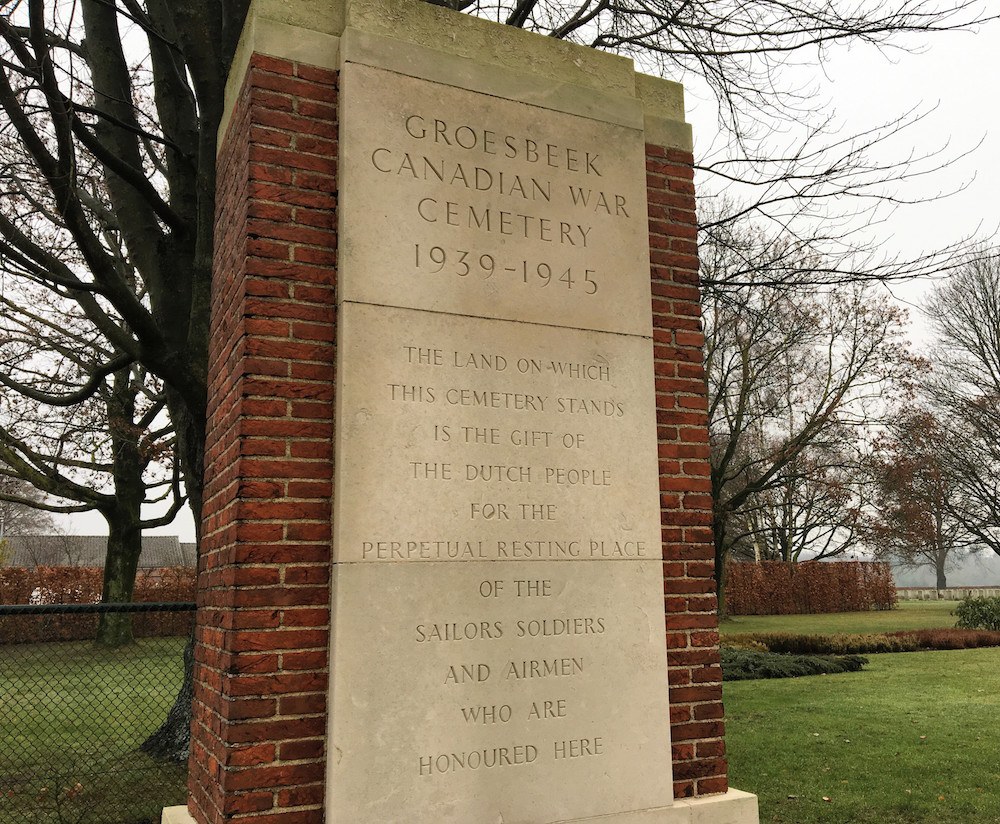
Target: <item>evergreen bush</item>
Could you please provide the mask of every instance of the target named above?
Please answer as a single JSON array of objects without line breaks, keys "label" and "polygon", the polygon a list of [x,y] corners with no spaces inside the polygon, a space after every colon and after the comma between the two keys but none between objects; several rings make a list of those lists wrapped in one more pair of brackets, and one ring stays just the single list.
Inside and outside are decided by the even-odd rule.
[{"label": "evergreen bush", "polygon": [[729,681],[797,677],[810,675],[833,674],[860,671],[868,660],[860,655],[834,656],[791,655],[728,647],[722,647],[721,654],[724,680]]},{"label": "evergreen bush", "polygon": [[990,597],[968,597],[962,600],[956,608],[954,613],[958,618],[956,626],[960,628],[994,631],[1000,631],[1000,595]]}]

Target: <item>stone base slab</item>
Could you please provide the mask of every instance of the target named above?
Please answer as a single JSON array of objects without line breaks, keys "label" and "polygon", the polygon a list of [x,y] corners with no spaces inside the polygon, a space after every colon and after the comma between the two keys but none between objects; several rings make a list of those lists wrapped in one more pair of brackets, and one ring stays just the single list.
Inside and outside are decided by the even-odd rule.
[{"label": "stone base slab", "polygon": [[164,808],[161,817],[161,824],[196,824],[195,820],[190,814],[186,806],[176,806],[172,807]]},{"label": "stone base slab", "polygon": [[[589,822],[596,824],[759,824],[757,797],[751,794],[730,788],[727,793],[690,799],[678,799],[671,807],[582,819],[577,819],[582,824]],[[163,809],[161,824],[197,824],[184,805]],[[562,822],[559,824],[572,824],[572,822]]]}]

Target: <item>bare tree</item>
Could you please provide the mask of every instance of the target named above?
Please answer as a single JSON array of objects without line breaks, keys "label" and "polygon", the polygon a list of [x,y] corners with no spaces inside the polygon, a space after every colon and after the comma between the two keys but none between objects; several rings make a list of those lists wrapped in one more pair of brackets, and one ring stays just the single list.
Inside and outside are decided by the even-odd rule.
[{"label": "bare tree", "polygon": [[[758,234],[751,223],[730,231],[725,246],[702,245],[702,267],[708,276],[724,280],[729,266],[755,267],[763,283],[719,290],[705,288],[704,297],[713,499],[713,526],[720,593],[726,558],[736,542],[747,541],[747,524],[758,516],[765,496],[782,497],[807,468],[836,467],[843,457],[822,459],[822,454],[845,456],[866,427],[882,419],[891,407],[892,394],[906,391],[921,363],[910,355],[904,339],[902,312],[865,285],[831,287],[813,294],[774,286],[769,279],[773,260],[787,257],[787,247]],[[823,263],[816,257],[796,264],[804,270]],[[810,482],[822,486],[824,473],[813,471]]]},{"label": "bare tree", "polygon": [[730,556],[741,560],[797,562],[801,560],[820,560],[844,555],[857,546],[864,488],[858,476],[859,455],[847,449],[855,439],[855,433],[844,432],[844,443],[813,443],[775,475],[774,484],[749,497],[744,505],[729,517]]},{"label": "bare tree", "polygon": [[[183,504],[179,474],[175,467],[169,426],[154,427],[157,414],[147,408],[144,415],[135,399],[135,367],[117,372],[89,403],[67,410],[53,409],[21,400],[14,411],[5,402],[7,423],[0,427],[0,460],[9,478],[28,482],[36,490],[43,490],[50,498],[41,502],[32,494],[8,496],[15,503],[55,512],[97,511],[104,517],[109,529],[104,564],[102,602],[131,602],[141,549],[142,530],[170,523]],[[130,616],[108,613],[100,617],[97,640],[104,645],[117,646],[132,641]],[[155,517],[142,517],[142,506],[163,501],[167,512]]]},{"label": "bare tree", "polygon": [[924,308],[938,341],[931,353],[933,369],[928,385],[928,394],[941,420],[946,421],[947,439],[943,444],[942,457],[955,490],[952,513],[982,546],[1000,554],[1000,257],[996,250],[982,249],[981,254],[933,291]]},{"label": "bare tree", "polygon": [[[1,382],[18,390],[6,392],[0,400],[0,460],[6,476],[29,484],[51,497],[42,500],[35,493],[19,496],[18,503],[53,512],[98,511],[106,520],[109,531],[104,568],[103,602],[131,601],[140,552],[142,529],[169,523],[183,504],[175,458],[173,431],[164,413],[165,403],[160,385],[136,364],[102,375],[100,364],[114,359],[106,341],[72,311],[76,305],[22,286],[17,292],[0,296],[0,350]],[[97,641],[116,646],[132,640],[128,615],[102,615]],[[94,382],[93,394],[75,405],[51,406],[45,400],[72,385]],[[163,501],[167,512],[155,518],[143,517],[143,505]]]},{"label": "bare tree", "polygon": [[894,560],[911,567],[927,566],[935,571],[937,589],[947,587],[947,569],[965,552],[976,547],[977,540],[956,514],[961,511],[961,491],[948,467],[950,434],[940,420],[927,409],[916,408],[907,412],[892,423],[876,447],[871,466],[875,492],[870,513],[864,521],[870,549],[878,557]]},{"label": "bare tree", "polygon": [[[246,10],[246,0],[217,4],[189,0],[110,3],[86,0],[78,4],[4,0],[0,20],[4,69],[0,74],[0,103],[7,117],[0,124],[0,139],[6,147],[0,222],[0,259],[6,271],[76,302],[85,318],[110,342],[109,355],[78,385],[45,398],[52,405],[71,405],[93,395],[102,378],[134,363],[163,380],[165,400],[177,430],[178,448],[194,510],[200,512],[205,419],[207,342],[215,177],[215,139],[222,112],[225,78]],[[122,46],[123,26],[132,27],[147,50],[130,63]]]},{"label": "bare tree", "polygon": [[36,506],[23,503],[21,501],[30,500],[36,503],[42,503],[42,495],[29,484],[19,478],[6,476],[0,469],[0,541],[10,538],[41,534],[52,529],[52,517]]},{"label": "bare tree", "polygon": [[746,0],[658,0],[654,2],[591,0],[573,3],[557,3],[544,0],[440,0],[440,5],[592,47],[635,57],[640,63],[670,78],[697,77],[709,87],[719,102],[720,118],[742,137],[793,111],[801,115],[809,110],[815,98],[788,84],[783,70],[801,56],[821,66],[835,44],[860,42],[896,48],[901,35],[964,29],[994,17],[983,3],[969,0],[942,3],[935,0],[902,0],[863,6],[849,0]]}]

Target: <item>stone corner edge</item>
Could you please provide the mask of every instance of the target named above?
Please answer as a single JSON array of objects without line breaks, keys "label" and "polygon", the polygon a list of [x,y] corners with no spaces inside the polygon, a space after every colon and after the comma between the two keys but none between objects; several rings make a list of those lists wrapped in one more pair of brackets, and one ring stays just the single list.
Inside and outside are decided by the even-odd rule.
[{"label": "stone corner edge", "polygon": [[339,36],[344,26],[345,10],[343,0],[311,0],[301,3],[305,10],[314,12],[306,14],[292,5],[271,0],[253,0],[247,14],[226,81],[222,116],[217,134],[217,151],[221,149],[236,103],[253,54],[262,54],[329,69],[337,68],[339,60]]},{"label": "stone corner edge", "polygon": [[669,148],[691,152],[693,148],[692,128],[685,120],[684,88],[680,83],[659,77],[635,72],[635,94],[642,106],[644,117],[645,138],[647,143]]},{"label": "stone corner edge", "polygon": [[163,809],[160,824],[196,824],[195,820],[190,814],[186,806],[176,806],[172,807],[167,807]]},{"label": "stone corner edge", "polygon": [[676,799],[675,805],[687,807],[690,814],[690,824],[759,824],[759,816],[757,795],[730,788],[727,792],[714,795],[707,795],[689,799]]}]

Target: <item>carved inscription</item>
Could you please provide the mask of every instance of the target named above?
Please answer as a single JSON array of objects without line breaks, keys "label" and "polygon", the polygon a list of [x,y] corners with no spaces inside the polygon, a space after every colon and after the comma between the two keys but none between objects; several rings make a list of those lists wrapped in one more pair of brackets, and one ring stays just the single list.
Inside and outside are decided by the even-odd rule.
[{"label": "carved inscription", "polygon": [[[414,633],[415,643],[494,642],[506,652],[512,648],[510,642],[537,639],[560,639],[571,644],[571,653],[548,657],[512,658],[498,652],[487,661],[451,663],[444,668],[443,686],[467,689],[475,686],[496,684],[507,694],[512,683],[546,681],[555,684],[566,680],[599,676],[603,663],[598,656],[581,654],[581,638],[604,635],[609,630],[614,631],[613,621],[604,615],[549,616],[543,617],[522,617],[489,621],[451,621],[417,624]],[[521,745],[525,758],[517,761],[517,747],[417,755],[418,775],[428,777],[458,770],[475,770],[605,754],[605,735],[588,739],[537,740]],[[521,722],[522,728],[541,736],[548,732],[551,723],[572,717],[571,699],[564,695],[542,697],[533,692],[520,701],[500,704],[458,705],[457,710],[466,725],[496,727]],[[518,603],[529,599],[544,611],[556,607],[567,582],[544,578],[515,578],[482,579],[476,588],[479,598],[493,603],[508,600]],[[488,653],[491,646],[480,643],[478,647]]]},{"label": "carved inscription", "polygon": [[[601,275],[595,269],[569,265],[559,256],[559,247],[589,248],[596,234],[592,216],[627,220],[636,207],[624,193],[603,191],[587,178],[601,178],[601,151],[540,141],[524,134],[508,134],[466,123],[456,124],[431,111],[423,113],[403,112],[398,116],[396,132],[386,135],[393,144],[373,147],[368,161],[376,172],[415,184],[419,193],[412,198],[412,207],[430,235],[446,236],[453,229],[466,236],[482,233],[555,246],[548,260],[511,259],[472,248],[414,243],[412,261],[417,272],[489,279],[497,276],[512,285],[539,287],[560,286],[592,296],[598,294]],[[547,175],[555,171],[569,172],[578,182],[557,182]],[[531,210],[531,202],[552,207],[552,216],[544,216]],[[499,196],[499,201],[470,198],[473,193]],[[424,194],[428,188],[440,191],[437,195]],[[528,169],[522,175],[512,169]]]},{"label": "carved inscription", "polygon": [[[617,723],[620,672],[648,655],[647,645],[662,632],[646,628],[661,602],[656,450],[635,451],[635,441],[653,443],[652,390],[640,374],[653,374],[642,343],[623,336],[377,307],[351,306],[344,314],[342,348],[363,353],[369,366],[343,385],[341,400],[348,412],[339,448],[344,462],[363,454],[368,460],[339,484],[337,559],[379,569],[422,569],[433,587],[404,612],[390,639],[397,656],[415,663],[406,678],[440,720],[419,730],[397,754],[394,768],[432,788],[472,775],[553,776],[564,770],[599,775],[631,761],[636,732]],[[653,605],[623,621],[618,588],[603,593],[604,582],[619,578],[604,567],[642,567],[654,582],[647,596]],[[459,569],[453,589],[442,584],[445,567]],[[581,575],[591,582],[587,595],[578,588]]]},{"label": "carved inscription", "polygon": [[[374,400],[379,405],[423,407],[429,424],[413,431],[414,444],[407,461],[398,463],[401,483],[415,484],[414,495],[466,497],[453,526],[464,530],[479,524],[558,523],[577,525],[581,508],[596,505],[602,492],[613,494],[632,467],[604,463],[608,456],[596,449],[639,405],[620,391],[612,357],[597,351],[590,360],[560,360],[542,354],[520,355],[513,351],[459,350],[407,342],[387,351],[395,374],[413,376],[418,382],[387,381]],[[566,535],[544,542],[504,536],[493,540],[467,540],[361,537],[361,558],[378,561],[467,559],[594,558],[648,558],[651,544],[645,540]],[[474,420],[483,412],[497,412],[500,425],[482,425]],[[579,385],[602,390],[603,394],[563,393],[558,390]],[[467,375],[475,375],[476,385],[464,385]],[[552,492],[558,491],[562,498],[553,501]]]},{"label": "carved inscription", "polygon": [[[622,193],[596,189],[588,177],[601,178],[602,155],[596,150],[544,142],[522,134],[508,134],[470,124],[450,122],[435,112],[404,112],[399,115],[394,145],[378,145],[371,151],[370,164],[378,173],[444,190],[443,194],[418,196],[414,207],[419,219],[439,230],[440,226],[587,249],[594,233],[594,224],[580,221],[579,212],[627,219],[635,208]],[[596,270],[574,268],[542,261],[498,261],[493,254],[424,244],[422,261],[420,243],[414,245],[414,268],[466,277],[470,275],[489,278],[506,272],[511,282],[543,287],[560,283],[570,290],[576,285],[587,295],[596,295],[599,289]],[[581,177],[583,182],[559,184],[546,174],[559,169]],[[471,192],[499,195],[500,208],[466,199]],[[533,202],[555,206],[555,218],[535,213],[528,204]],[[511,167],[530,170],[525,175],[513,171]]]},{"label": "carved inscription", "polygon": [[[429,234],[448,238],[452,229],[474,240],[477,233],[550,244],[555,248],[547,260],[503,257],[474,248],[413,243],[413,265],[417,272],[487,279],[498,277],[510,285],[544,288],[554,286],[592,296],[599,292],[602,275],[595,269],[569,264],[559,255],[559,247],[590,248],[596,234],[593,216],[627,220],[636,209],[625,194],[597,188],[603,163],[600,151],[546,142],[524,135],[507,134],[467,123],[456,124],[429,110],[424,113],[402,112],[396,121],[396,130],[386,135],[392,144],[374,146],[369,156],[370,165],[378,174],[390,176],[417,186],[411,206]],[[569,172],[577,182],[558,182],[547,176],[554,171]],[[531,210],[532,202],[550,207],[550,217]],[[483,202],[483,194],[500,198]],[[438,193],[426,194],[428,187]]]},{"label": "carved inscription", "polygon": [[648,298],[648,250],[643,162],[632,164],[628,158],[642,156],[641,136],[634,130],[552,113],[541,119],[527,107],[457,90],[433,91],[421,83],[366,67],[349,66],[344,76],[345,89],[362,88],[372,101],[364,113],[346,112],[343,204],[366,211],[364,225],[345,224],[342,264],[343,299],[578,327],[651,334]]},{"label": "carved inscription", "polygon": [[569,821],[669,805],[671,784],[662,617],[662,581],[645,197],[641,135],[627,128],[563,115],[348,63],[341,77],[344,100],[365,100],[344,109],[342,216],[339,282],[337,422],[334,545],[337,578],[330,770],[336,778],[328,812],[332,821],[476,824],[483,821]]}]

